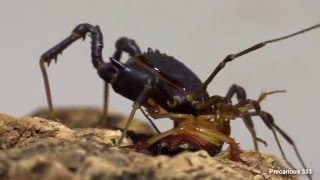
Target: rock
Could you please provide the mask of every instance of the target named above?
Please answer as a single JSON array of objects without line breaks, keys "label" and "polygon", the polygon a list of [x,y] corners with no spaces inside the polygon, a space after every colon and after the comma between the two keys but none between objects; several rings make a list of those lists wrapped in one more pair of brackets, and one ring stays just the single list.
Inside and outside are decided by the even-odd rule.
[{"label": "rock", "polygon": [[[36,143],[45,143],[54,144],[58,142],[66,142],[81,141],[86,142],[88,141],[105,146],[111,147],[115,146],[115,142],[120,138],[121,134],[120,130],[115,131],[113,130],[93,128],[77,128],[73,130],[60,123],[37,117],[33,118],[27,117],[17,119],[8,115],[0,114],[0,149],[20,148],[27,147]],[[123,144],[124,146],[132,144],[131,140],[125,138]]]},{"label": "rock", "polygon": [[[269,174],[269,169],[285,169],[274,156],[260,153],[253,151],[245,151],[240,155],[246,163],[233,161],[228,158],[228,152],[222,152],[216,156],[210,157],[206,151],[190,152],[184,152],[172,157],[163,155],[155,156],[151,156],[121,148],[115,147],[115,143],[119,138],[122,132],[112,130],[92,128],[81,128],[71,129],[60,123],[51,121],[41,118],[21,118],[19,119],[6,115],[1,114],[0,119],[0,165],[0,179],[101,179],[192,179],[291,179],[296,179],[296,176],[284,176]],[[133,142],[126,138],[123,145],[129,145]]]},{"label": "rock", "polygon": [[[108,114],[108,120],[106,124],[102,119],[102,115],[101,110],[96,108],[90,107],[59,107],[55,109],[55,113],[58,121],[62,123],[68,127],[73,129],[76,128],[92,127],[101,128],[112,127],[118,129],[122,129],[125,125],[128,119],[128,116],[120,115],[122,114],[112,112]],[[134,118],[128,130],[130,130],[136,133],[151,134],[155,134],[155,130],[148,124]],[[32,113],[29,117],[40,117],[48,119],[49,115],[48,109],[39,109]]]}]

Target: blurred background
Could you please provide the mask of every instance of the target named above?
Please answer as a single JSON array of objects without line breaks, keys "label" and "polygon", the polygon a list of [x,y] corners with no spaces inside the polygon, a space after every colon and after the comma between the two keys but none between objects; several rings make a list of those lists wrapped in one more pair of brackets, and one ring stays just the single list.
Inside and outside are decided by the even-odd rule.
[{"label": "blurred background", "polygon": [[[2,24],[0,30],[0,112],[16,116],[26,116],[39,107],[47,107],[42,77],[38,63],[40,55],[67,36],[76,25],[85,22],[100,25],[104,35],[104,55],[106,62],[114,50],[114,42],[121,36],[133,37],[143,50],[152,47],[175,57],[185,64],[204,81],[217,64],[228,54],[238,52],[258,42],[288,34],[320,22],[320,1],[301,1],[295,0],[273,1],[213,1],[207,0],[186,2],[182,0],[171,1],[167,0],[152,2],[146,0],[136,1],[36,1],[2,1],[0,8],[0,20]],[[264,90],[287,89],[287,93],[270,96],[262,104],[262,108],[271,113],[278,125],[284,129],[295,141],[306,163],[314,172],[314,177],[319,177],[320,146],[317,142],[320,135],[318,128],[320,124],[318,116],[320,95],[319,76],[319,66],[320,28],[308,33],[269,46],[242,57],[226,66],[208,88],[210,94],[225,95],[229,87],[234,83],[241,85],[247,90],[248,97],[254,99]],[[51,64],[48,72],[55,106],[88,106],[100,107],[102,103],[103,84],[91,62],[89,37],[85,42],[78,41],[60,56],[57,64]],[[240,119],[232,122],[232,135],[241,145],[242,149],[253,149],[252,138]],[[271,132],[259,119],[255,119],[258,136],[267,141],[269,146],[261,151],[281,156]],[[110,100],[110,110],[129,115],[132,102],[111,91]],[[291,147],[283,139],[282,143],[289,160],[300,169],[302,169]],[[173,126],[170,120],[156,120],[163,131]],[[144,120],[142,114],[138,113],[137,117]]]}]

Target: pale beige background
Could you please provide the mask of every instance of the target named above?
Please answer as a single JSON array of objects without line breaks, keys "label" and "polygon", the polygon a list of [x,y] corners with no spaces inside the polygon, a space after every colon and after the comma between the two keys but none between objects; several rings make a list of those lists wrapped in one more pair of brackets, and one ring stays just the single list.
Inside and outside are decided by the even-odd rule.
[{"label": "pale beige background", "polygon": [[[119,37],[125,35],[136,39],[143,50],[149,47],[157,48],[168,54],[173,55],[193,70],[201,79],[205,79],[213,69],[227,54],[237,52],[258,42],[290,33],[303,28],[320,22],[320,1],[300,1],[296,0],[272,1],[182,1],[129,1],[125,2],[107,1],[37,1],[1,1],[0,12],[0,83],[0,112],[22,117],[39,106],[46,106],[45,95],[40,70],[38,66],[38,59],[41,54],[68,35],[75,25],[84,22],[100,25],[103,32],[105,45],[104,54],[106,59],[111,55],[114,49],[114,41]],[[319,140],[319,112],[320,88],[319,84],[320,66],[319,50],[320,46],[320,28],[307,34],[269,46],[263,49],[242,57],[235,62],[227,65],[225,69],[214,81],[209,88],[210,95],[217,94],[224,95],[231,84],[236,83],[245,87],[250,98],[256,98],[262,90],[287,89],[289,93],[274,95],[263,103],[262,107],[273,114],[277,123],[286,130],[295,141],[308,166],[315,171],[319,170],[320,151]],[[56,65],[52,64],[49,72],[55,105],[68,105],[99,106],[102,102],[102,82],[98,77],[90,62],[89,41],[76,43],[65,52]],[[236,138],[244,149],[252,149],[251,137],[241,121],[232,122],[232,136]],[[272,135],[260,120],[256,119],[259,136],[269,142],[269,147],[261,150],[281,156]],[[111,109],[129,114],[132,103],[112,92],[111,97]],[[301,167],[291,148],[283,141],[289,159],[296,167]],[[163,129],[171,127],[169,121],[163,120],[157,122]]]}]

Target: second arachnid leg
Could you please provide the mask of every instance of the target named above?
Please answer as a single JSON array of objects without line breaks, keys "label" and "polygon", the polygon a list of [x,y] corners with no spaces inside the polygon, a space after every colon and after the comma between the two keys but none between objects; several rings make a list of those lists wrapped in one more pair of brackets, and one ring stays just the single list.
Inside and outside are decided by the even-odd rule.
[{"label": "second arachnid leg", "polygon": [[[239,103],[240,103],[247,100],[246,93],[245,89],[238,85],[234,84],[229,88],[229,89],[225,97],[225,98],[228,103],[231,103],[232,99],[232,98],[235,94]],[[253,139],[255,150],[259,152],[259,150],[258,141],[264,144],[265,145],[267,145],[267,143],[263,140],[262,139],[257,137],[256,135],[256,131],[255,131],[253,122],[250,116],[244,115],[241,117],[245,125],[249,131]]]}]

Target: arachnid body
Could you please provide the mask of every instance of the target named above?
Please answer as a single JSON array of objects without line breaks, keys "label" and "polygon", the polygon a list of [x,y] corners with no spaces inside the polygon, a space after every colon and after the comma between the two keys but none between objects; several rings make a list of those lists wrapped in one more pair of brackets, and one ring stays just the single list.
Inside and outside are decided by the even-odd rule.
[{"label": "arachnid body", "polygon": [[[136,146],[144,148],[160,143],[160,145],[182,147],[185,142],[187,149],[205,149],[210,152],[219,152],[224,142],[230,144],[231,158],[239,161],[239,151],[237,143],[229,137],[230,131],[229,121],[236,118],[241,118],[252,135],[256,151],[258,149],[258,142],[265,142],[257,137],[251,118],[253,116],[259,116],[273,133],[276,139],[284,159],[287,160],[277,137],[276,132],[280,133],[294,148],[304,168],[306,168],[298,152],[294,143],[289,136],[274,123],[273,118],[270,114],[262,110],[259,105],[266,95],[275,92],[263,93],[258,100],[253,100],[247,99],[245,90],[241,87],[233,84],[225,96],[216,95],[212,96],[206,91],[207,87],[217,74],[223,69],[226,64],[243,55],[261,48],[268,44],[280,41],[316,28],[320,27],[320,24],[310,27],[289,35],[259,43],[238,53],[229,55],[222,61],[218,65],[207,79],[203,82],[186,66],[174,58],[161,53],[157,50],[148,49],[146,53],[141,52],[139,47],[134,40],[124,37],[119,39],[116,43],[116,50],[109,62],[104,62],[102,57],[103,41],[103,37],[99,27],[89,24],[80,24],[73,30],[71,35],[55,46],[43,54],[40,59],[40,64],[44,79],[49,107],[52,117],[54,117],[54,112],[50,92],[49,84],[44,63],[50,64],[51,60],[57,60],[57,55],[78,39],[85,38],[88,33],[92,39],[91,46],[91,56],[93,65],[97,70],[100,77],[106,81],[105,101],[107,99],[108,85],[110,83],[114,91],[131,100],[134,101],[133,108],[130,115],[122,136],[119,141],[119,146],[124,137],[135,113],[137,109],[144,107],[152,118],[163,118],[167,117],[175,121],[175,128],[145,141]],[[123,64],[120,60],[123,52],[128,53],[130,57],[128,61]],[[236,95],[238,102],[234,104],[230,100]],[[107,113],[105,102],[104,111],[105,117]]]}]

